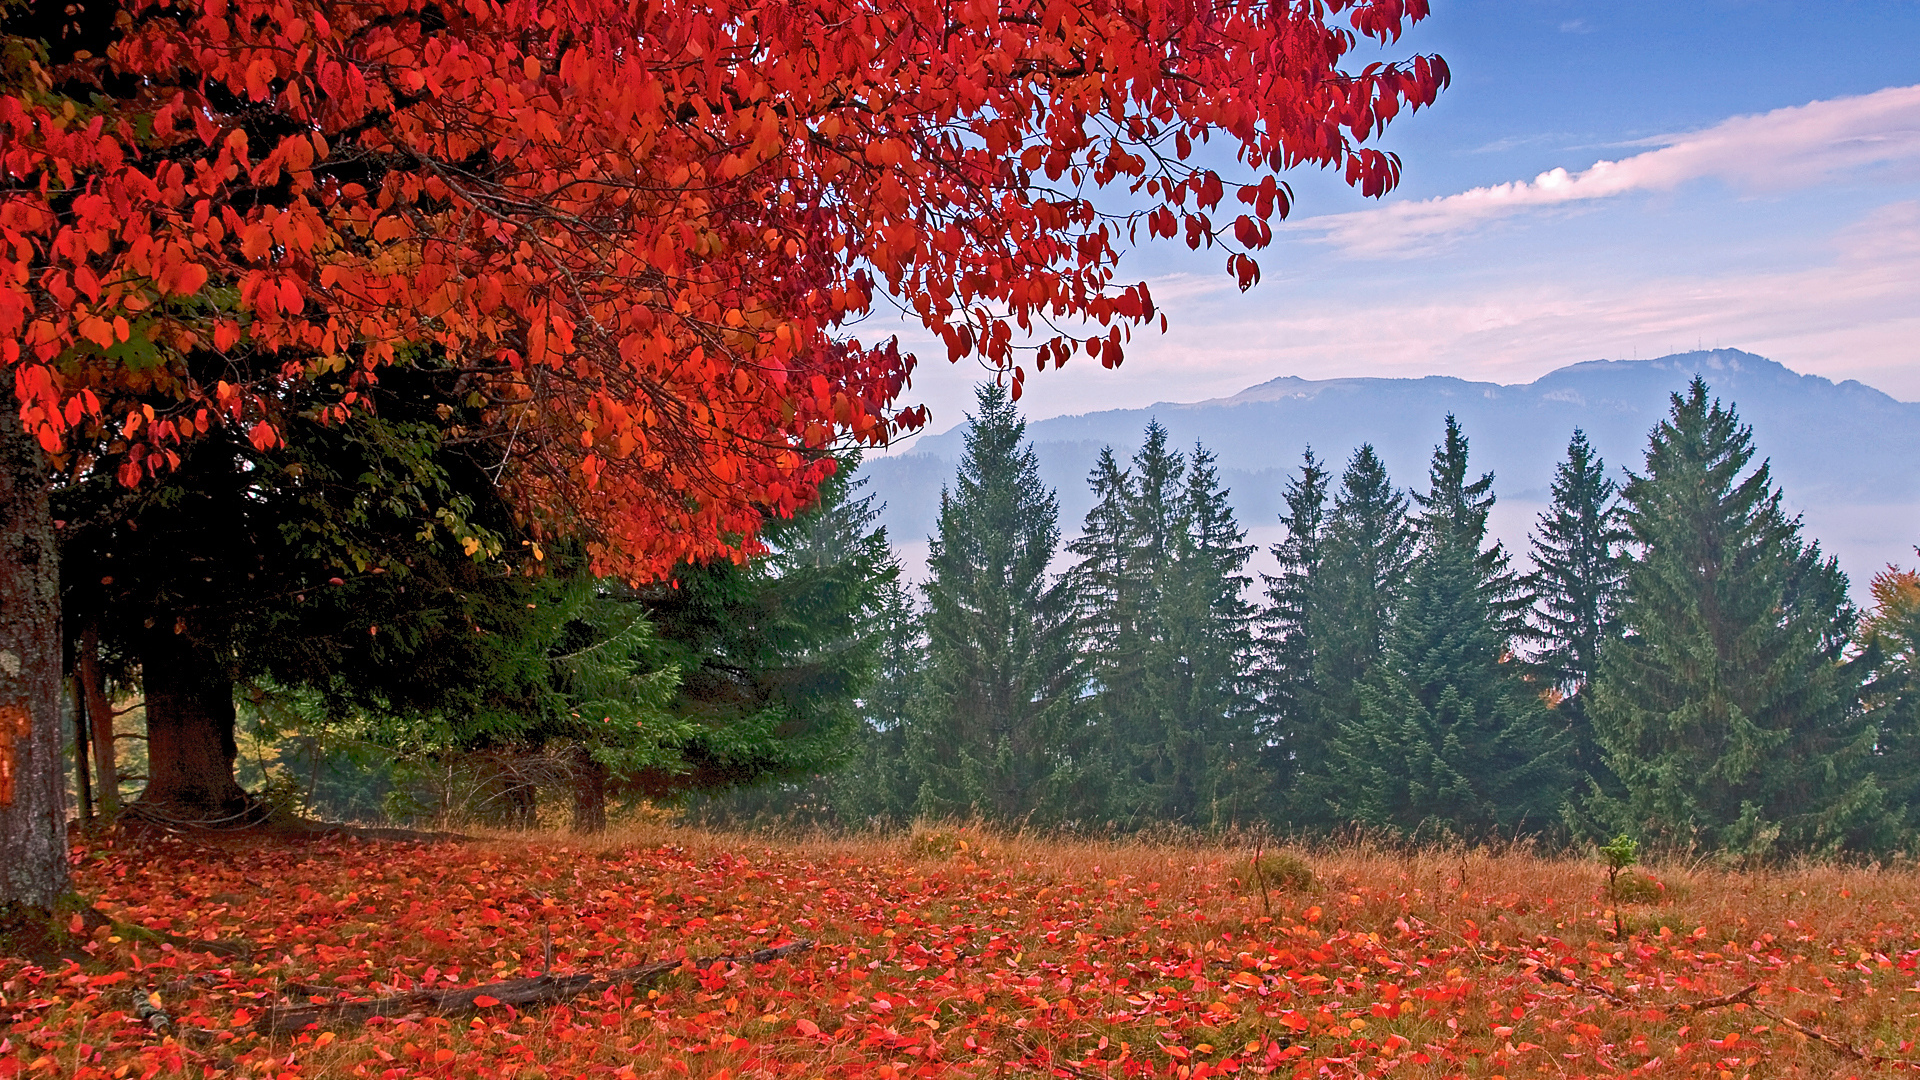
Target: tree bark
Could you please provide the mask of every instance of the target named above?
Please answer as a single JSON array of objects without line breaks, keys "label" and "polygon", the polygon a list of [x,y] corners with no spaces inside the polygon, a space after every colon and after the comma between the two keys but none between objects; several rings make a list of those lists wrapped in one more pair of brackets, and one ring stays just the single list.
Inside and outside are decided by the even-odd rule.
[{"label": "tree bark", "polygon": [[530,830],[538,822],[537,787],[531,782],[517,775],[510,774],[507,779],[505,793],[506,803],[507,827],[520,830]]},{"label": "tree bark", "polygon": [[595,760],[583,747],[578,749],[572,778],[573,786],[572,832],[582,834],[598,834],[606,829],[606,792],[608,773],[606,766]]},{"label": "tree bark", "polygon": [[114,733],[114,711],[105,690],[104,674],[99,663],[99,635],[97,626],[91,626],[82,634],[77,657],[77,679],[83,696],[91,741],[94,778],[99,814],[109,822],[118,817],[121,808],[118,769]]},{"label": "tree bark", "polygon": [[195,636],[190,623],[160,618],[141,635],[141,664],[147,728],[149,761],[147,786],[138,800],[145,812],[159,811],[165,818],[206,825],[234,824],[253,804],[234,778],[234,762],[237,756],[232,676],[218,656]]},{"label": "tree bark", "polygon": [[74,712],[74,757],[78,818],[82,823],[89,823],[93,820],[94,812],[89,765],[90,736],[84,690],[76,675],[68,679]]},{"label": "tree bark", "polygon": [[36,442],[24,431],[13,394],[0,391],[0,907],[16,904],[48,910],[69,890],[66,789],[61,702],[61,651],[58,553],[46,490],[48,467]]}]

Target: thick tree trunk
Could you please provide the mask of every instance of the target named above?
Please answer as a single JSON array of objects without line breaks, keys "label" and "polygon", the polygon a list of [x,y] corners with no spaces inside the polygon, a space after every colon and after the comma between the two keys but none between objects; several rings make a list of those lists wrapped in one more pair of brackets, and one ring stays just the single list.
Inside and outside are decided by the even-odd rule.
[{"label": "thick tree trunk", "polygon": [[149,754],[147,786],[138,800],[145,812],[156,812],[168,819],[205,824],[237,824],[252,802],[233,777],[236,754],[232,676],[216,654],[193,636],[191,626],[162,618],[143,633],[141,660]]},{"label": "thick tree trunk", "polygon": [[608,773],[607,767],[594,759],[582,747],[578,752],[572,777],[573,789],[572,832],[583,834],[597,834],[606,829],[606,792]]},{"label": "thick tree trunk", "polygon": [[99,662],[99,636],[97,627],[90,626],[82,636],[77,657],[77,680],[82,692],[90,735],[95,784],[99,814],[110,822],[118,816],[121,808],[117,759],[114,735],[114,713],[105,689],[104,675]]},{"label": "thick tree trunk", "polygon": [[47,468],[37,444],[23,431],[13,394],[0,391],[0,908],[15,903],[48,910],[69,889],[66,791],[61,702],[60,606],[57,551],[46,491]]}]

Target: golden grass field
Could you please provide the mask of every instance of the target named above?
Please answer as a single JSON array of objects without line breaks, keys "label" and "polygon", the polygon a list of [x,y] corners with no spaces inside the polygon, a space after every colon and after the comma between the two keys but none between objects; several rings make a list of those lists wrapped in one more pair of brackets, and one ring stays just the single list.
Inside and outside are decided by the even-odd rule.
[{"label": "golden grass field", "polygon": [[[1599,859],[1447,846],[1404,852],[1358,842],[1315,848],[1266,846],[1259,876],[1248,844],[1089,842],[931,825],[897,836],[767,838],[652,825],[629,826],[589,840],[563,834],[497,835],[458,844],[266,839],[97,841],[79,851],[77,887],[118,925],[81,930],[82,959],[43,966],[0,960],[0,1077],[803,1077],[1012,1076],[1201,1078],[1222,1075],[1455,1077],[1590,1076],[1823,1077],[1903,1072],[1920,1059],[1920,873],[1912,867],[1804,866],[1732,871],[1703,859],[1630,869],[1612,897]],[[739,954],[804,938],[816,948],[766,964],[684,965],[648,987],[617,983],[562,1003],[521,1009],[498,1003],[443,1016],[422,1008],[367,1024],[331,1023],[289,1035],[256,1033],[275,1008],[626,968],[652,960]],[[201,952],[192,941],[247,939],[248,957]],[[171,1024],[157,1033],[135,1013],[157,1004]]]}]

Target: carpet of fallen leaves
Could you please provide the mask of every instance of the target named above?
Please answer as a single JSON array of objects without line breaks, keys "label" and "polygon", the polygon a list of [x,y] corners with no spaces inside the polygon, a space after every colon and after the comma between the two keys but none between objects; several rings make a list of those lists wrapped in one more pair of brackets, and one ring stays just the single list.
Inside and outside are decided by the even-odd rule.
[{"label": "carpet of fallen leaves", "polygon": [[[97,929],[82,961],[48,969],[0,959],[0,1077],[470,1077],[1055,1076],[1064,1077],[1672,1075],[1722,1077],[1867,1075],[1906,1070],[1920,1026],[1920,874],[1910,869],[1819,867],[1740,873],[1693,865],[1634,870],[1640,903],[1611,904],[1597,863],[1471,850],[1301,852],[1314,883],[1266,894],[1248,883],[1247,852],[1221,848],[1055,842],[954,833],[883,839],[783,841],[655,828],[593,841],[557,836],[420,844],[355,840],[93,843],[77,851],[79,888],[122,926]],[[414,1016],[269,1039],[251,1031],[265,1008],[555,972],[607,970],[663,958],[745,952],[806,937],[816,950],[759,967],[725,965],[521,1012],[502,1005],[465,1017]],[[256,949],[246,960],[159,942],[134,926],[193,940],[246,938]],[[160,1005],[176,1027],[158,1035],[136,1013],[136,999]],[[1701,1010],[1684,1006],[1755,985],[1748,1001]]]}]

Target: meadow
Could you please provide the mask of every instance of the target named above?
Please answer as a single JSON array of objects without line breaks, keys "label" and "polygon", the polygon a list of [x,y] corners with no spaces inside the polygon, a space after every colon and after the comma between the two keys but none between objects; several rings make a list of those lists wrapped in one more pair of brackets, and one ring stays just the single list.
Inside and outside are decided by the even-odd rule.
[{"label": "meadow", "polygon": [[[1801,866],[1739,871],[1687,860],[1630,868],[1612,886],[1599,859],[1459,847],[1399,851],[1358,842],[1315,848],[1247,845],[1076,841],[934,826],[895,836],[768,839],[648,824],[601,835],[511,834],[432,844],[358,839],[94,840],[76,850],[77,886],[112,922],[73,912],[69,960],[0,960],[0,1077],[635,1077],[1215,1077],[1223,1075],[1453,1077],[1590,1076],[1826,1077],[1907,1071],[1920,1033],[1920,872],[1911,867]],[[568,1000],[516,1007],[513,988],[540,974],[549,989],[587,988]],[[400,1003],[370,1020],[344,1004],[384,997]],[[786,946],[775,959],[697,962]]]}]

